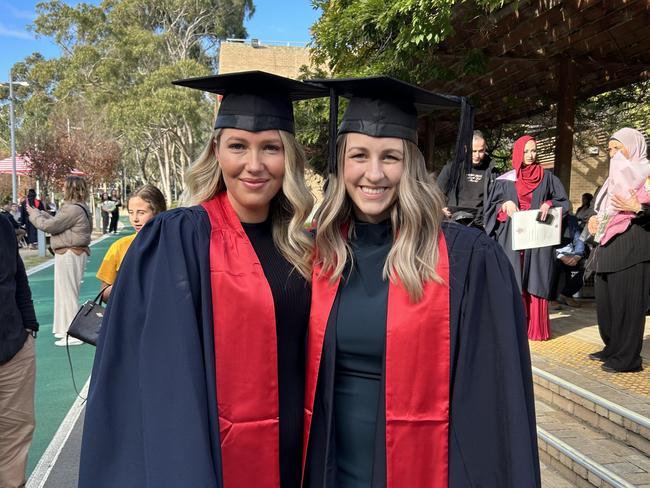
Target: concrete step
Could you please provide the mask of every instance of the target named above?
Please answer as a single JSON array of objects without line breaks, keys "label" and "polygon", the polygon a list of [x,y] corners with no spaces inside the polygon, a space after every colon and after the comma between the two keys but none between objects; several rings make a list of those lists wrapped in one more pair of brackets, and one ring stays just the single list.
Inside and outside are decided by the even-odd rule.
[{"label": "concrete step", "polygon": [[631,401],[627,401],[625,394],[612,388],[599,388],[599,392],[609,396],[610,398],[599,395],[568,380],[534,367],[533,372],[533,377],[535,392],[535,398],[580,420],[595,429],[626,445],[633,447],[645,456],[650,456],[650,420],[646,416],[617,402],[624,401],[629,405],[636,405]]},{"label": "concrete step", "polygon": [[540,461],[546,466],[551,468],[573,486],[582,488],[601,487],[629,488],[642,487],[650,488],[650,459],[643,453],[632,447],[612,438],[605,432],[582,421],[559,408],[537,400],[536,405]]},{"label": "concrete step", "polygon": [[556,471],[556,470],[542,462],[540,462],[541,474],[542,488],[574,488],[574,485],[572,484]]}]

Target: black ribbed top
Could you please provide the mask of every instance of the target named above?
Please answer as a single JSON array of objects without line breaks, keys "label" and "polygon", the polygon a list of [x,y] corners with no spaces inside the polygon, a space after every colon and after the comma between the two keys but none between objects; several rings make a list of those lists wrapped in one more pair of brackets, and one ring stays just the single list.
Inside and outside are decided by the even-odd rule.
[{"label": "black ribbed top", "polygon": [[280,476],[282,488],[296,488],[300,485],[303,426],[303,407],[304,397],[306,336],[308,323],[310,302],[310,287],[306,281],[281,254],[274,244],[270,219],[262,223],[256,224],[242,223],[243,228],[251,242],[261,264],[266,278],[270,286],[274,300],[277,340],[280,426]]}]

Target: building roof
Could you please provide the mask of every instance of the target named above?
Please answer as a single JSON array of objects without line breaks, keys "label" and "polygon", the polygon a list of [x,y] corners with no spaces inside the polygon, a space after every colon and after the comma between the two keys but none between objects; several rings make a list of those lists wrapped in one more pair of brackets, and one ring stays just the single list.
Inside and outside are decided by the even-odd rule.
[{"label": "building roof", "polygon": [[561,60],[569,60],[575,67],[575,98],[582,99],[650,78],[650,2],[646,0],[523,0],[513,2],[487,16],[474,11],[471,2],[464,2],[455,15],[454,32],[433,55],[444,66],[453,72],[459,72],[469,52],[481,52],[487,62],[483,74],[465,76],[444,82],[434,81],[424,84],[428,89],[469,96],[477,108],[476,127],[491,127],[525,118],[549,109],[557,101],[560,81],[559,68]]}]

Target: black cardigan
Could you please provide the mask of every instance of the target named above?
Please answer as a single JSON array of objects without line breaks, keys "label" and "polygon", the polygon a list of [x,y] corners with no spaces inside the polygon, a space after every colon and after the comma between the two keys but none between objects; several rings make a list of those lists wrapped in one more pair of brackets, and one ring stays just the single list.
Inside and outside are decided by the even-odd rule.
[{"label": "black cardigan", "polygon": [[35,313],[28,281],[23,262],[19,255],[15,232],[13,227],[6,217],[0,215],[0,365],[5,363],[12,359],[23,346],[28,335],[27,329],[38,330],[39,326]]}]

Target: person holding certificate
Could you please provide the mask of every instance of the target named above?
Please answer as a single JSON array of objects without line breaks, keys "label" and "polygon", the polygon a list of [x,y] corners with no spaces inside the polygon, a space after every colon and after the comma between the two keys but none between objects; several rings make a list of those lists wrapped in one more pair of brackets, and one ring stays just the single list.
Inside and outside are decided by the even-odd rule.
[{"label": "person holding certificate", "polygon": [[535,139],[529,135],[524,135],[514,143],[512,155],[512,170],[497,178],[487,201],[485,209],[485,231],[501,244],[513,267],[524,301],[528,326],[528,337],[532,340],[546,340],[550,338],[550,327],[548,311],[548,301],[551,296],[553,264],[555,258],[553,245],[523,250],[512,250],[512,217],[517,211],[539,209],[538,221],[547,221],[549,210],[553,207],[560,207],[565,214],[571,206],[561,181],[549,171],[543,169],[536,159],[537,147]]}]

